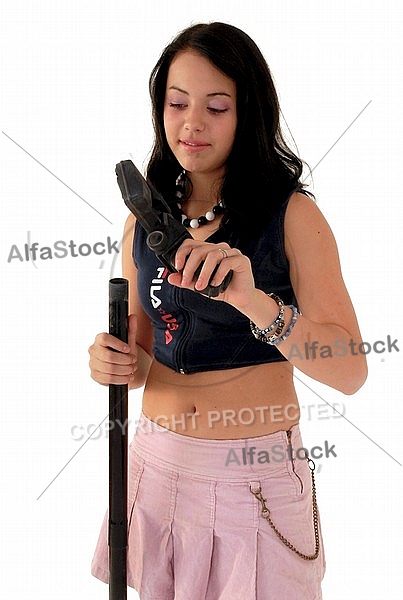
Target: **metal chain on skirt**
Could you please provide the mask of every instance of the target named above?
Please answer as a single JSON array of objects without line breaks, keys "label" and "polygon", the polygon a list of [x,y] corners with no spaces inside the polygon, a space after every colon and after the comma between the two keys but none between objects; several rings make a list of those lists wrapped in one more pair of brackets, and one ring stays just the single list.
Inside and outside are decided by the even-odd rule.
[{"label": "metal chain on skirt", "polygon": [[261,516],[267,521],[275,533],[282,542],[284,544],[304,560],[314,560],[318,558],[320,546],[319,528],[318,521],[318,512],[316,494],[316,489],[314,476],[315,464],[312,459],[307,459],[308,466],[311,472],[312,486],[312,507],[313,521],[315,540],[315,552],[312,554],[306,554],[300,551],[288,540],[282,535],[273,522],[270,515],[270,511],[266,504],[267,500],[262,495],[260,485],[257,490],[252,490],[250,483],[249,485],[250,491],[262,504]]}]

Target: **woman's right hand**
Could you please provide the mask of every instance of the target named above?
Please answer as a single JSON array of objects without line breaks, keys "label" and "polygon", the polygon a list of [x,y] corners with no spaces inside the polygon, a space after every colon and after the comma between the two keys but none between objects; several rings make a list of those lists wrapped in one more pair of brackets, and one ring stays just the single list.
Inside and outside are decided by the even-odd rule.
[{"label": "woman's right hand", "polygon": [[89,364],[91,372],[91,377],[97,382],[105,386],[111,384],[120,385],[131,384],[134,380],[134,374],[137,370],[137,355],[136,336],[137,320],[136,315],[130,315],[128,321],[128,345],[112,335],[107,333],[99,333],[95,338],[94,342],[88,349],[90,356]]}]

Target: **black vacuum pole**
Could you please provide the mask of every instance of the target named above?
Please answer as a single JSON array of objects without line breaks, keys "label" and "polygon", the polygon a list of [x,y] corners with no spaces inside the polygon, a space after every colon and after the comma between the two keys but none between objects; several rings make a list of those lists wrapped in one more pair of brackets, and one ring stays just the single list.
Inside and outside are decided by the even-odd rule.
[{"label": "black vacuum pole", "polygon": [[[109,387],[109,417],[110,421],[109,440],[109,524],[108,533],[109,555],[109,600],[127,600],[127,581],[126,564],[127,542],[127,500],[128,428],[128,385],[111,385]],[[128,280],[121,278],[114,278],[109,281],[109,333],[127,343],[128,339]]]}]

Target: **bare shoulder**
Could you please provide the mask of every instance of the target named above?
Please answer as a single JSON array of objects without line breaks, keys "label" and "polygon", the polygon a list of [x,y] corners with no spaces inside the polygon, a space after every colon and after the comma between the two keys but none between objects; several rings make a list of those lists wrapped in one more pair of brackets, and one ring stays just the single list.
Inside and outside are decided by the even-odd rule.
[{"label": "bare shoulder", "polygon": [[323,233],[326,229],[330,229],[330,227],[316,202],[309,195],[299,192],[294,192],[290,197],[286,213],[285,222],[286,229],[297,229],[301,230],[301,226],[305,226],[311,235],[316,230],[316,235]]},{"label": "bare shoulder", "polygon": [[338,323],[350,331],[356,328],[355,319],[350,299],[343,280],[337,244],[331,228],[314,200],[305,194],[298,192],[293,194],[290,198],[285,217],[284,232],[286,254],[289,262],[292,285],[304,314],[318,322],[329,322]]},{"label": "bare shoulder", "polygon": [[284,228],[286,253],[289,260],[295,258],[297,252],[300,257],[306,255],[312,261],[314,257],[313,254],[320,253],[315,257],[319,262],[320,254],[325,251],[332,255],[334,267],[338,267],[338,254],[336,242],[330,226],[326,219],[314,200],[306,194],[299,192],[294,192],[291,196],[289,200],[285,216]]}]

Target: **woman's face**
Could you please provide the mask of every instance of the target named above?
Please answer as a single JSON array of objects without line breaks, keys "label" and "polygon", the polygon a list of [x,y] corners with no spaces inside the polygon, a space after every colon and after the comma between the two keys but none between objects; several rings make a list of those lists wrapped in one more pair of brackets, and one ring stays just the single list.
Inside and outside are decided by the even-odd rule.
[{"label": "woman's face", "polygon": [[237,125],[236,102],[236,83],[220,71],[206,58],[192,50],[179,52],[171,63],[168,74],[164,110],[164,125],[168,144],[181,166],[191,173],[208,175],[215,178],[224,176],[226,161],[232,149]]}]

